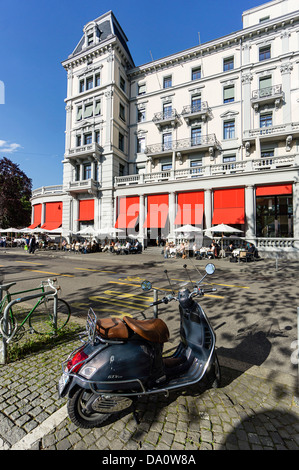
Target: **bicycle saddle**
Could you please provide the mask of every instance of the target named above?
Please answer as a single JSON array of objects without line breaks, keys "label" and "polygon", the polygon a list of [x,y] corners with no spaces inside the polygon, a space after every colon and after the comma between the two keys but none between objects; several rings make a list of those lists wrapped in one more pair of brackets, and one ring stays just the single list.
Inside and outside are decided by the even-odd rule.
[{"label": "bicycle saddle", "polygon": [[11,286],[16,285],[16,282],[13,282],[11,283],[0,285],[0,290],[6,290],[6,291],[10,289],[10,287],[13,287]]}]

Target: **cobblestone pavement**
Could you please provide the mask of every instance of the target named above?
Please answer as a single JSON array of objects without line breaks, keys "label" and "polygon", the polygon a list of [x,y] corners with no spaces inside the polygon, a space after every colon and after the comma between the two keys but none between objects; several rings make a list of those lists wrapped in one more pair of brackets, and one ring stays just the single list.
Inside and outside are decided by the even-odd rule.
[{"label": "cobblestone pavement", "polygon": [[[161,396],[141,399],[138,407],[140,424],[137,425],[131,412],[126,412],[118,419],[109,419],[104,426],[90,430],[80,429],[72,424],[66,414],[66,399],[59,400],[56,387],[61,371],[61,362],[71,350],[78,346],[78,339],[62,344],[57,344],[54,348],[4,366],[0,367],[0,450],[20,449],[45,450],[108,450],[187,451],[229,449],[270,449],[299,450],[299,408],[296,394],[289,384],[267,379],[267,371],[255,367],[242,371],[226,366],[222,367],[223,383],[220,389],[208,390],[203,384],[199,387],[190,389],[180,394],[173,394],[168,397]],[[51,418],[60,412],[60,416],[56,421]],[[220,358],[220,362],[225,364],[225,360]]]}]

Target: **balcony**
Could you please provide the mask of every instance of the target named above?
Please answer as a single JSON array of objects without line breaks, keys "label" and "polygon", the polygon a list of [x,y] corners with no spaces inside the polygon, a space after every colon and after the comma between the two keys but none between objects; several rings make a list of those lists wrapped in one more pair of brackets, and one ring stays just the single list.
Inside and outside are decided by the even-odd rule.
[{"label": "balcony", "polygon": [[196,168],[192,167],[175,170],[170,170],[150,173],[129,175],[115,178],[115,188],[144,184],[153,184],[168,181],[186,180],[200,178],[207,178],[217,176],[221,177],[232,174],[240,174],[265,171],[274,170],[289,167],[299,167],[299,155],[286,155],[279,157],[270,157],[226,163],[211,165],[206,165]]},{"label": "balcony", "polygon": [[179,116],[176,110],[174,109],[168,109],[168,110],[157,113],[154,114],[153,121],[157,126],[160,131],[163,126],[169,126],[174,127],[178,124],[179,120]]},{"label": "balcony", "polygon": [[95,157],[101,155],[103,150],[101,146],[99,144],[95,143],[90,143],[92,144],[86,144],[86,145],[73,148],[69,149],[68,153],[65,154],[65,157],[71,159],[79,158],[81,157],[82,158],[88,155],[92,155]]},{"label": "balcony", "polygon": [[274,126],[270,126],[254,129],[244,131],[243,136],[243,141],[245,141],[245,147],[249,150],[252,141],[258,138],[263,142],[269,141],[274,142],[281,141],[285,140],[286,144],[286,151],[290,151],[294,138],[299,138],[299,122],[290,123],[282,124]]},{"label": "balcony", "polygon": [[220,150],[220,144],[216,138],[215,134],[207,134],[209,135],[199,136],[193,137],[165,143],[155,144],[147,146],[144,153],[150,156],[160,155],[160,154],[164,155],[168,153],[172,153],[174,151],[180,152],[185,151],[200,150],[205,151],[209,151],[210,155],[212,155],[216,149]]},{"label": "balcony", "polygon": [[208,117],[210,113],[209,109],[208,104],[205,100],[203,102],[195,104],[192,104],[184,107],[181,114],[184,118],[185,119],[188,126],[191,121],[196,119],[200,119],[205,121]]},{"label": "balcony", "polygon": [[64,187],[65,192],[71,195],[74,195],[82,193],[87,193],[96,196],[100,186],[99,182],[98,182],[91,178],[91,179],[84,180],[71,182],[67,183]]},{"label": "balcony", "polygon": [[284,95],[282,88],[282,84],[269,87],[259,89],[252,92],[251,104],[257,113],[260,106],[268,104],[274,104],[276,109],[278,108],[283,101]]}]

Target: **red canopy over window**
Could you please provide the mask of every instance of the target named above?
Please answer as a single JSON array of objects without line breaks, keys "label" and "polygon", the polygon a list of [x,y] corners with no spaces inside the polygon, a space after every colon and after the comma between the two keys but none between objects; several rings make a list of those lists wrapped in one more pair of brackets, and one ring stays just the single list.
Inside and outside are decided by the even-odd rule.
[{"label": "red canopy over window", "polygon": [[49,230],[53,230],[60,227],[62,224],[62,215],[63,203],[61,202],[53,202],[49,203],[46,203],[45,212],[45,222],[42,226],[41,228],[44,229]]},{"label": "red canopy over window", "polygon": [[33,224],[32,224],[27,228],[32,229],[38,227],[41,223],[42,205],[43,204],[37,204],[33,206],[33,213],[34,217]]},{"label": "red canopy over window", "polygon": [[94,199],[90,200],[80,200],[79,203],[79,221],[90,221],[94,220]]},{"label": "red canopy over window", "polygon": [[283,195],[292,194],[292,184],[280,184],[278,185],[274,185],[258,186],[256,189],[256,196],[266,196]]},{"label": "red canopy over window", "polygon": [[193,225],[198,225],[202,224],[204,205],[204,191],[199,191],[197,192],[189,192],[179,193],[177,201],[178,205],[178,209],[174,223],[177,225],[184,225],[188,224]]},{"label": "red canopy over window", "polygon": [[228,189],[214,190],[214,209],[212,223],[214,225],[223,223],[226,224],[245,224],[245,188],[230,188]]},{"label": "red canopy over window", "polygon": [[169,208],[168,205],[168,194],[160,194],[158,195],[149,195],[147,198],[147,206],[148,204],[147,217],[143,227],[147,228],[164,228],[166,223]]},{"label": "red canopy over window", "polygon": [[132,197],[123,197],[119,198],[119,213],[118,218],[115,225],[115,228],[123,229],[128,228],[134,228],[137,222],[139,214],[139,196],[134,196]]}]

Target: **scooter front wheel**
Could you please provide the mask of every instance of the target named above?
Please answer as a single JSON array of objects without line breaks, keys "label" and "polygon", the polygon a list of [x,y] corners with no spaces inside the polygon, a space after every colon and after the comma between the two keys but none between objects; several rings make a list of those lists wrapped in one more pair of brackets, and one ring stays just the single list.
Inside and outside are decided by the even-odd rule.
[{"label": "scooter front wheel", "polygon": [[128,408],[132,405],[132,400],[122,397],[110,397],[108,398],[104,396],[96,395],[91,391],[79,388],[75,392],[69,399],[67,405],[69,417],[76,426],[83,428],[88,429],[100,426],[109,418],[112,413],[116,413]]}]

